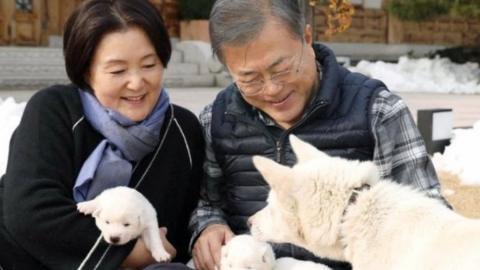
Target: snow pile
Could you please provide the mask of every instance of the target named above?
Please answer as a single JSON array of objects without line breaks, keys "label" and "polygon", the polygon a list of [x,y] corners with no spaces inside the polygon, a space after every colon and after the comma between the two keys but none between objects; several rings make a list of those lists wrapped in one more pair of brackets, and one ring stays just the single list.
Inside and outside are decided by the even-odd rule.
[{"label": "snow pile", "polygon": [[478,162],[480,154],[480,120],[474,124],[473,129],[455,129],[453,132],[453,136],[450,145],[446,147],[443,154],[435,153],[432,159],[437,171],[446,171],[459,176],[462,185],[480,185],[480,167]]},{"label": "snow pile", "polygon": [[20,121],[22,114],[26,104],[25,102],[20,103],[16,103],[13,98],[10,97],[5,100],[0,99],[0,176],[4,174],[6,168],[9,146],[10,138],[13,132],[18,125]]},{"label": "snow pile", "polygon": [[391,91],[400,92],[433,92],[437,93],[480,94],[480,69],[477,63],[456,64],[452,62],[447,58],[438,58],[430,59],[426,58],[412,59],[402,55],[397,63],[386,63],[381,61],[375,62],[371,62],[363,60],[358,63],[356,67],[348,68],[352,71],[361,73],[373,78],[383,81]]}]

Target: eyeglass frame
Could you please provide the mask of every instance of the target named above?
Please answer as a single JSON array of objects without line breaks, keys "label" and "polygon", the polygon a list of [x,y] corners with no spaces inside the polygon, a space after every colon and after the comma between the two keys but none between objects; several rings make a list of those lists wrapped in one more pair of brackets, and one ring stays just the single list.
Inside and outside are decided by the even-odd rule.
[{"label": "eyeglass frame", "polygon": [[[277,86],[281,86],[283,88],[284,85],[293,78],[292,76],[297,74],[300,72],[300,68],[303,63],[303,59],[305,43],[306,42],[302,41],[302,47],[301,51],[300,60],[297,67],[295,71],[293,72],[292,66],[286,71],[278,73],[275,75],[271,75],[270,78],[263,78],[263,77],[258,79],[258,82],[254,81],[249,84],[254,84],[261,83],[261,88],[259,88],[259,90],[249,93],[244,91],[240,85],[243,83],[238,83],[237,81],[233,81],[236,87],[243,96],[249,97],[256,96],[263,92],[264,91],[268,81]],[[279,81],[275,81],[275,77],[286,75],[290,78],[283,80]]]}]

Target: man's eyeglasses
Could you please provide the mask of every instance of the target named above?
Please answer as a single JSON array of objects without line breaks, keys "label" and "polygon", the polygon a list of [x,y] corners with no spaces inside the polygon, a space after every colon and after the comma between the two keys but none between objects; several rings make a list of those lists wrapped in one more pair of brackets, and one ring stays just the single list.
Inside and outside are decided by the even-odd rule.
[{"label": "man's eyeglasses", "polygon": [[259,94],[264,91],[266,85],[266,81],[270,80],[270,82],[278,87],[283,88],[284,85],[294,80],[299,72],[303,61],[303,53],[305,44],[302,44],[301,54],[299,58],[298,65],[294,68],[296,58],[292,58],[292,62],[287,70],[271,75],[270,79],[262,78],[256,79],[253,81],[246,83],[239,82],[235,82],[240,92],[245,96],[254,96]]}]

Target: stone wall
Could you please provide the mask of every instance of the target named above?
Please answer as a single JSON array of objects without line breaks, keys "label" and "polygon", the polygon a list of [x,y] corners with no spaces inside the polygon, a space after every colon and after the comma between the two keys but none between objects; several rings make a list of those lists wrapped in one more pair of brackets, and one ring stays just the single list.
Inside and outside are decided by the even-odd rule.
[{"label": "stone wall", "polygon": [[422,22],[413,22],[401,21],[393,16],[390,15],[388,27],[388,43],[413,43],[451,45],[476,45],[480,44],[480,20],[467,19],[463,18],[441,17],[433,20]]},{"label": "stone wall", "polygon": [[[15,1],[11,0],[0,0],[0,45],[17,45],[44,46],[48,45],[49,36],[61,36],[63,32],[65,22],[73,10],[85,0],[55,0],[41,1],[33,0],[32,10],[28,11],[20,11],[16,9]],[[179,25],[177,4],[176,0],[150,0],[161,12],[166,24],[169,34],[173,37],[179,37]]]},{"label": "stone wall", "polygon": [[456,18],[445,16],[432,20],[419,22],[401,21],[394,16],[389,14],[385,9],[370,9],[359,6],[355,6],[355,12],[352,19],[352,26],[345,32],[328,37],[324,34],[327,28],[327,20],[326,11],[328,6],[315,6],[314,13],[314,25],[316,40],[320,41],[341,42],[377,43],[396,44],[406,43],[415,44],[458,45],[476,45],[480,44],[480,20],[469,19],[457,17]]}]

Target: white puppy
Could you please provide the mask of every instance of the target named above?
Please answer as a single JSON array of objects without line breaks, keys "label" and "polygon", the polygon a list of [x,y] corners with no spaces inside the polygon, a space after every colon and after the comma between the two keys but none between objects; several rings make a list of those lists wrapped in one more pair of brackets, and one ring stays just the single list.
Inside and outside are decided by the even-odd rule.
[{"label": "white puppy", "polygon": [[115,187],[104,191],[93,200],[82,202],[77,204],[77,209],[84,214],[93,216],[97,226],[100,230],[105,241],[113,245],[122,245],[136,238],[141,237],[147,247],[151,252],[154,259],[159,262],[170,260],[170,254],[166,251],[160,238],[160,234],[155,210],[148,200],[139,192],[134,189],[126,187]]},{"label": "white puppy", "polygon": [[220,270],[240,270],[244,269],[267,270],[272,270],[275,262],[275,257],[271,246],[267,243],[259,241],[248,235],[239,235],[234,237],[225,245],[221,248],[221,257]]},{"label": "white puppy", "polygon": [[424,194],[409,187],[400,185],[388,180],[380,181],[378,170],[372,162],[361,162],[331,157],[292,135],[289,140],[299,162],[292,168],[287,167],[262,157],[253,157],[254,164],[271,187],[268,199],[268,205],[250,218],[252,235],[261,241],[289,242],[304,247],[317,255],[350,262],[355,270],[403,270],[407,269],[464,270],[478,270],[480,265],[480,220],[469,219],[461,216],[447,208],[438,200],[429,198]]},{"label": "white puppy", "polygon": [[221,263],[220,270],[242,270],[246,269],[263,270],[331,270],[331,269],[321,264],[306,261],[302,261],[291,258],[282,258],[275,260],[275,256],[271,247],[268,243],[256,240],[251,235],[239,235],[232,238],[221,250]]}]

